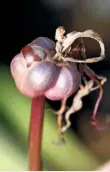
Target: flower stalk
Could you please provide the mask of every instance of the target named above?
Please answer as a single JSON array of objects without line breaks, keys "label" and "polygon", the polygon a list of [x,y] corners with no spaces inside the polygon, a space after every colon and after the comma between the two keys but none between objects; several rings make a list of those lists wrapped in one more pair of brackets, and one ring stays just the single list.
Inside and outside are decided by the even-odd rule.
[{"label": "flower stalk", "polygon": [[36,98],[34,98],[32,99],[31,110],[30,124],[29,137],[29,150],[28,154],[29,158],[28,165],[28,170],[31,171],[40,171],[41,169],[42,164],[41,161],[41,146],[42,134],[43,126],[44,110],[45,98],[44,96],[40,96]]}]

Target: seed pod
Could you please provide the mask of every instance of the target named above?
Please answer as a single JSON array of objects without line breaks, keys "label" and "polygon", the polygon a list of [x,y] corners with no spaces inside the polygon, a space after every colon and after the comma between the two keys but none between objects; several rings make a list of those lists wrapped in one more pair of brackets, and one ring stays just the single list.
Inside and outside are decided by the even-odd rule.
[{"label": "seed pod", "polygon": [[10,66],[12,76],[13,76],[16,86],[18,89],[22,94],[31,98],[37,97],[38,96],[42,94],[39,92],[38,92],[30,87],[30,85],[27,81],[27,76],[32,67],[34,67],[34,65],[37,65],[35,64],[39,62],[34,63],[30,68],[27,68],[26,60],[24,58],[22,54],[22,53],[18,54],[13,58],[13,59]]},{"label": "seed pod", "polygon": [[52,56],[55,51],[55,44],[51,39],[44,37],[40,37],[38,38],[31,42],[31,44],[28,44],[32,46],[30,47],[34,47],[38,46],[43,48],[47,55],[48,56]]},{"label": "seed pod", "polygon": [[44,94],[44,91],[48,89],[54,85],[58,77],[60,71],[60,67],[56,66],[56,64],[52,62],[48,61],[45,61],[35,62],[28,68],[26,65],[26,61],[23,56],[21,52],[20,54],[16,55],[13,59],[11,63],[11,72],[14,79],[17,87],[19,90],[23,95],[31,97],[31,98],[39,96]]},{"label": "seed pod", "polygon": [[45,58],[46,58],[46,54],[43,48],[42,48],[38,46],[34,47],[29,46],[31,45],[27,45],[21,50],[23,51],[21,51],[24,57],[27,62],[27,64],[28,68],[31,64],[32,65],[33,62],[36,61],[40,61]]},{"label": "seed pod", "polygon": [[51,40],[47,38],[43,37],[38,37],[40,38],[37,38],[33,41],[24,47],[23,48],[21,51],[23,55],[27,62],[27,66],[30,66],[33,62],[34,61],[39,61],[43,60],[47,58],[52,58],[50,57],[54,54],[55,50],[55,43]]},{"label": "seed pod", "polygon": [[56,66],[56,64],[52,62],[45,60],[43,61],[42,61],[35,65],[34,66],[29,72],[27,77],[27,81],[34,90],[41,92],[43,92],[47,90],[52,87],[55,83],[58,77],[60,71],[60,67]]},{"label": "seed pod", "polygon": [[72,64],[71,66],[71,63],[68,67],[67,65],[62,66],[62,68],[59,75],[56,83],[55,84],[55,85],[45,92],[45,96],[49,99],[52,100],[59,100],[63,99],[63,98],[71,95],[76,92],[79,87],[79,86],[81,82],[81,76],[77,69],[75,63],[74,65]]}]

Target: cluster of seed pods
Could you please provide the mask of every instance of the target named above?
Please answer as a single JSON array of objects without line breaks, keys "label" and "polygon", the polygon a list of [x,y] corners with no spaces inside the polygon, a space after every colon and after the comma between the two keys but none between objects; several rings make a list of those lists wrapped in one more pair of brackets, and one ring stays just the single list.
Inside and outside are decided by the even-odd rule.
[{"label": "cluster of seed pods", "polygon": [[45,37],[39,37],[24,47],[22,48],[21,52],[14,57],[11,63],[11,72],[13,77],[15,81],[15,83],[18,89],[22,94],[31,98],[35,98],[38,96],[45,95],[48,99],[53,100],[60,100],[71,95],[77,91],[81,82],[81,75],[77,69],[77,67],[75,63],[61,63],[57,62],[52,58],[55,54],[55,43],[51,40]]}]

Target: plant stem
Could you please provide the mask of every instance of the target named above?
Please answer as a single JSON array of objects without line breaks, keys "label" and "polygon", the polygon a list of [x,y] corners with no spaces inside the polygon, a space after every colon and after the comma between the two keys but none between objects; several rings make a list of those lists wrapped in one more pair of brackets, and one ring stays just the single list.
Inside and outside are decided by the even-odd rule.
[{"label": "plant stem", "polygon": [[44,96],[40,96],[34,99],[32,99],[31,112],[30,123],[29,140],[29,155],[28,170],[31,171],[41,171],[41,146],[42,134],[43,126],[44,110],[45,98]]}]

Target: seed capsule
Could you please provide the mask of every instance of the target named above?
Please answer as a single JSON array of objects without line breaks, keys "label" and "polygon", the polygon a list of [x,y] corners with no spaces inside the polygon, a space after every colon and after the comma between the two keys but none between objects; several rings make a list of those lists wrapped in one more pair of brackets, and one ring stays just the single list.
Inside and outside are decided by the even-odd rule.
[{"label": "seed capsule", "polygon": [[34,47],[38,46],[43,48],[47,55],[47,56],[51,56],[55,51],[55,44],[51,39],[44,37],[40,37],[38,38],[31,42],[33,43],[29,44],[30,45],[32,46],[30,47]]},{"label": "seed capsule", "polygon": [[29,46],[31,45],[27,45],[21,50],[23,51],[21,51],[24,57],[27,62],[27,66],[30,67],[28,66],[33,65],[31,64],[35,61],[39,61],[45,58],[46,56],[46,54],[43,48],[39,47],[40,46],[34,47]]},{"label": "seed capsule", "polygon": [[45,37],[40,37],[36,39],[24,47],[23,48],[21,51],[23,55],[27,62],[27,66],[29,67],[33,62],[34,61],[39,61],[43,60],[47,58],[52,58],[50,57],[54,54],[55,50],[55,43],[51,40]]},{"label": "seed capsule", "polygon": [[40,93],[31,88],[28,82],[27,81],[27,75],[29,71],[32,68],[27,68],[26,60],[24,58],[22,54],[23,53],[20,53],[16,55],[13,59],[10,66],[11,73],[14,79],[16,86],[20,92],[24,95],[32,98],[36,97],[40,95]]},{"label": "seed capsule", "polygon": [[81,76],[77,69],[75,64],[73,65],[66,66],[68,65],[66,65],[62,66],[62,68],[59,75],[56,83],[55,84],[55,85],[45,92],[45,95],[48,99],[53,100],[59,100],[63,99],[63,98],[71,95],[76,92],[79,87],[79,86],[81,82]]},{"label": "seed capsule", "polygon": [[55,83],[58,77],[60,71],[60,67],[56,66],[56,64],[52,62],[48,61],[44,60],[46,61],[42,61],[40,62],[35,65],[34,66],[29,72],[28,74],[27,81],[34,90],[41,92],[43,92],[47,90],[52,87]]}]

